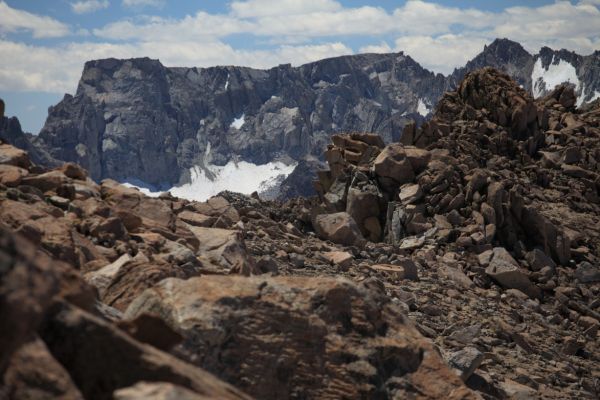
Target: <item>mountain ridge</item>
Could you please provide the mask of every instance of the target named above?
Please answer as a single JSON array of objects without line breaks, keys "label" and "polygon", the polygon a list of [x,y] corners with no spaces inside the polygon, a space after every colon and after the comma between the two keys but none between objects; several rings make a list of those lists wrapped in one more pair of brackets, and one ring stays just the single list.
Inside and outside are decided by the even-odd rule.
[{"label": "mountain ridge", "polygon": [[58,160],[76,162],[84,166],[95,180],[113,178],[123,182],[134,180],[160,191],[192,181],[192,168],[204,168],[206,161],[218,166],[241,160],[256,164],[319,158],[333,133],[364,131],[380,134],[386,142],[398,141],[405,126],[413,120],[420,126],[431,112],[444,92],[454,89],[467,72],[486,66],[492,66],[506,72],[531,94],[546,95],[563,77],[573,83],[582,105],[600,95],[600,76],[593,67],[600,64],[600,51],[584,57],[565,50],[542,49],[533,56],[518,43],[507,39],[496,39],[465,65],[447,76],[427,70],[404,52],[381,54],[371,53],[328,58],[294,67],[284,64],[268,69],[228,66],[201,68],[167,67],[149,58],[92,60],[86,63],[75,96],[69,95],[50,109],[45,125],[38,136],[28,139],[40,154],[37,162],[54,166]]}]

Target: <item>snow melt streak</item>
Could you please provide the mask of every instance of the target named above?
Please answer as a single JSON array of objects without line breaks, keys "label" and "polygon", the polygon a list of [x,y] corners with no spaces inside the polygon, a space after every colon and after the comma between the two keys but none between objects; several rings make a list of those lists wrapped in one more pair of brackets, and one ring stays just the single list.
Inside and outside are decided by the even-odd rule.
[{"label": "snow melt streak", "polygon": [[[232,161],[223,166],[208,165],[209,175],[214,175],[213,181],[208,177],[206,171],[199,167],[194,167],[190,169],[191,182],[180,186],[175,186],[169,190],[174,196],[191,200],[204,201],[224,190],[246,194],[250,194],[255,191],[262,192],[276,185],[278,177],[282,175],[287,176],[293,171],[297,164],[287,165],[281,162],[275,162],[259,165],[243,161],[236,163]],[[161,192],[150,191],[142,182],[129,180],[125,185],[131,187],[136,187],[143,193],[149,196],[158,196]]]},{"label": "snow melt streak", "polygon": [[544,87],[542,83],[545,83],[545,89],[549,91],[559,84],[569,82],[576,86],[576,90],[579,88],[580,82],[577,76],[576,71],[574,66],[566,61],[561,60],[555,65],[554,61],[548,66],[548,70],[543,68],[541,59],[538,58],[535,64],[532,72],[533,94],[535,98],[542,96]]}]

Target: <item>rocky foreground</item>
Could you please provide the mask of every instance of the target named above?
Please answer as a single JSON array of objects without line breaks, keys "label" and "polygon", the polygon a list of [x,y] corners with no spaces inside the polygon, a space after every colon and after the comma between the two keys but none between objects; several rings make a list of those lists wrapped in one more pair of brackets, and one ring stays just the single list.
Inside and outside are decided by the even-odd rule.
[{"label": "rocky foreground", "polygon": [[81,167],[69,163],[50,171],[32,164],[25,151],[0,143],[0,374],[4,375],[0,398],[29,399],[232,399],[339,398],[356,399],[597,398],[600,394],[600,341],[600,105],[596,103],[583,110],[575,109],[575,94],[564,86],[536,102],[505,75],[487,68],[468,75],[457,91],[444,95],[431,121],[418,129],[409,125],[400,143],[387,145],[375,134],[336,135],[326,154],[329,170],[318,173],[318,199],[295,199],[283,204],[226,192],[201,204],[164,195],[153,199],[109,179],[96,184]]}]

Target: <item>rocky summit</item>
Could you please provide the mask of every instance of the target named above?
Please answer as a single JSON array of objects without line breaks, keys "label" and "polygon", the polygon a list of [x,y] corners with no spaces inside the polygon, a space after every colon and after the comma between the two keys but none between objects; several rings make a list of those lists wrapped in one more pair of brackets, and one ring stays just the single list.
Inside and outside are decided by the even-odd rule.
[{"label": "rocky summit", "polygon": [[[334,134],[324,150],[325,167],[316,163],[315,197],[296,197],[282,203],[226,191],[202,203],[178,198],[167,192],[155,198],[107,178],[97,183],[83,167],[71,162],[50,168],[39,165],[28,152],[3,142],[0,148],[0,398],[19,399],[501,399],[592,399],[600,397],[600,148],[600,100],[578,108],[575,88],[563,85],[536,99],[507,75],[493,68],[483,68],[466,74],[455,91],[444,93],[430,120],[421,125],[407,124],[400,139],[389,143],[377,133]],[[296,177],[286,182],[289,193],[302,194],[307,181]]]}]

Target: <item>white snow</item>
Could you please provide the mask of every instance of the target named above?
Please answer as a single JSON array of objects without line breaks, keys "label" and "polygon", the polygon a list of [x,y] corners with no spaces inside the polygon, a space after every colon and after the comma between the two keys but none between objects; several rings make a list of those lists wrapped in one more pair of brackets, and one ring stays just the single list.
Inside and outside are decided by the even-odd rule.
[{"label": "white snow", "polygon": [[[172,195],[190,200],[204,201],[222,191],[227,190],[245,194],[250,194],[255,191],[262,192],[274,187],[278,182],[278,178],[282,176],[287,177],[296,167],[296,163],[288,165],[280,161],[259,165],[243,161],[239,162],[230,161],[224,166],[209,165],[204,169],[198,166],[190,168],[191,183],[173,187],[169,190]],[[129,179],[124,185],[130,187],[136,187],[144,194],[154,197],[158,196],[161,192],[139,180]]]},{"label": "white snow", "polygon": [[533,94],[536,99],[544,94],[543,89],[550,91],[557,85],[564,83],[569,82],[575,85],[575,90],[579,89],[580,82],[577,76],[576,71],[574,66],[566,61],[561,59],[555,65],[554,58],[546,70],[542,65],[542,61],[539,57],[535,64],[531,75],[533,86]]},{"label": "white snow", "polygon": [[224,88],[226,91],[228,88],[229,84],[230,74],[228,73],[226,81]]},{"label": "white snow", "polygon": [[233,122],[231,123],[230,127],[232,127],[236,129],[240,129],[244,123],[245,121],[245,114],[242,114],[239,118],[235,118]]},{"label": "white snow", "polygon": [[423,116],[425,117],[432,111],[422,99],[419,99],[418,101],[417,112]]}]

